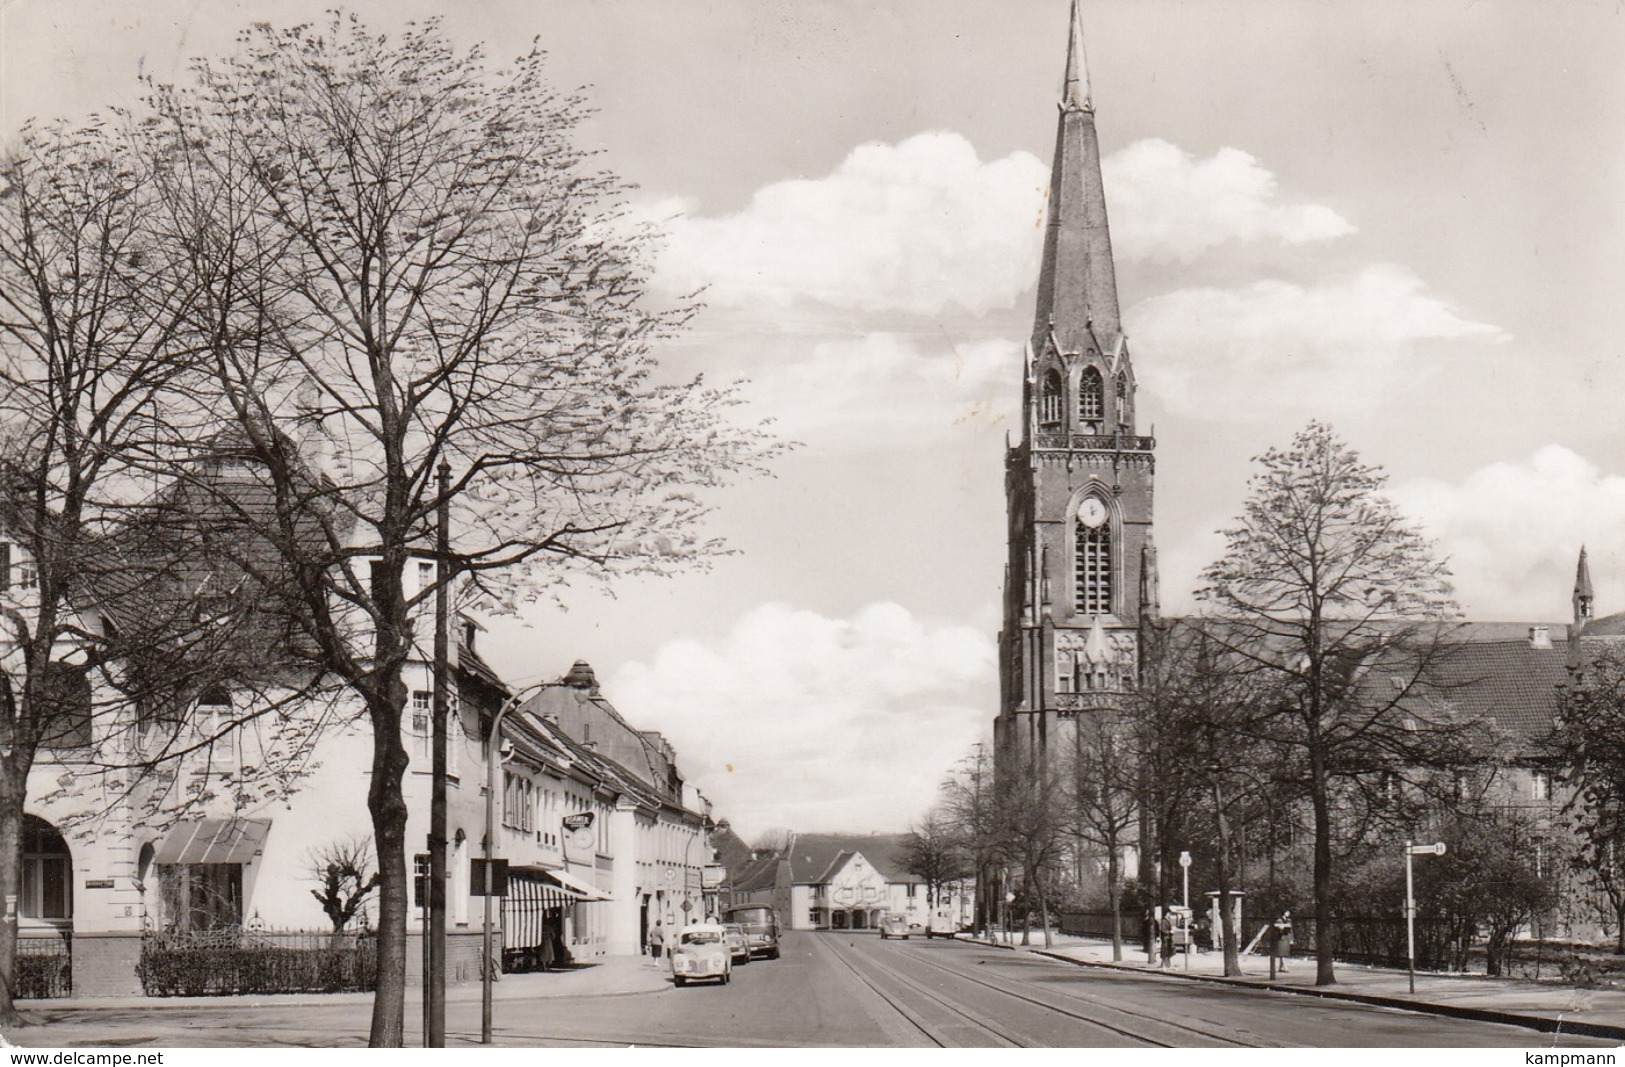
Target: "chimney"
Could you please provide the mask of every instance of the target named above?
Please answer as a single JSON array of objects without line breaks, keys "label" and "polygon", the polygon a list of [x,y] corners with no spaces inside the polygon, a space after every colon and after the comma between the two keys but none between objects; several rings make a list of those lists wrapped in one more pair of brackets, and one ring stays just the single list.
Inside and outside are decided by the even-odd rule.
[{"label": "chimney", "polygon": [[1535,649],[1552,649],[1553,645],[1550,636],[1550,627],[1543,625],[1529,627],[1529,636],[1530,646]]}]

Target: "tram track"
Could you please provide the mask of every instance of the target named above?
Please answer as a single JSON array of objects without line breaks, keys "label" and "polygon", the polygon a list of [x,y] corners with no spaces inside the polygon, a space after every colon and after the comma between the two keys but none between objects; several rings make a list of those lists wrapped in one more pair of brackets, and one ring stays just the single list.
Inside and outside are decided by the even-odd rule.
[{"label": "tram track", "polygon": [[[959,981],[1095,1029],[1145,1046],[1167,1048],[1195,1047],[1199,1045],[1246,1048],[1259,1047],[1283,1047],[1278,1043],[1246,1038],[1100,1000],[1068,993],[1037,995],[1035,990],[1015,988],[1010,983],[991,980],[929,958],[924,952],[914,952],[905,957],[913,965],[928,968]],[[855,954],[892,980],[945,1006],[980,1029],[1020,1046],[1032,1043],[986,1022],[987,1014],[971,1012],[957,999],[947,998],[880,958],[870,945]],[[866,978],[864,982],[905,1018],[895,998]],[[832,954],[850,969],[858,970],[844,952],[831,949]],[[939,1037],[911,1018],[910,1022],[932,1041]],[[1101,1017],[1102,1013],[1134,1020],[1130,1022]]]},{"label": "tram track", "polygon": [[[848,971],[924,1037],[939,1048],[959,1047],[951,1044],[942,1030],[879,984],[844,953],[820,939],[816,942],[822,950],[845,967]],[[999,1047],[1032,1047],[1030,1044],[976,1017],[976,1013],[903,975],[896,968],[881,967],[892,979],[927,999],[954,1013],[958,1020],[990,1036]]]},{"label": "tram track", "polygon": [[[1027,992],[1019,992],[1007,986],[981,978],[931,959],[920,953],[911,957],[917,963],[954,976],[962,980],[1080,1021],[1146,1040],[1161,1047],[1189,1047],[1182,1044],[1155,1041],[1144,1036],[1142,1032],[1125,1030],[1107,1023],[1091,1015],[1081,1013],[1069,1005],[1056,1003],[1048,998],[1034,996]],[[1294,1047],[1248,1040],[1170,1019],[1165,1016],[1140,1011],[1093,998],[1057,992],[1062,999],[1088,1004],[1093,1008],[1126,1016],[1207,1040],[1221,1042],[1234,1047]]]}]

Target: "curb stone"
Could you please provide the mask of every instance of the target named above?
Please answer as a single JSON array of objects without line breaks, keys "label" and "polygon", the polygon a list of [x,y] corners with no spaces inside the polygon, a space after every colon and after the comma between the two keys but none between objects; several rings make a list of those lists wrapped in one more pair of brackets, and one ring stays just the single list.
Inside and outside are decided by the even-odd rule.
[{"label": "curb stone", "polygon": [[1365,1004],[1405,1011],[1517,1026],[1545,1033],[1562,1034],[1625,1041],[1625,1026],[1564,1019],[1561,1015],[1555,1017],[1471,1007],[1317,987],[1291,986],[1271,982],[1169,970],[1152,970],[1114,962],[1080,959],[1050,950],[979,941],[972,943],[1014,951],[1018,950],[1082,967],[1090,967],[1186,980]]}]

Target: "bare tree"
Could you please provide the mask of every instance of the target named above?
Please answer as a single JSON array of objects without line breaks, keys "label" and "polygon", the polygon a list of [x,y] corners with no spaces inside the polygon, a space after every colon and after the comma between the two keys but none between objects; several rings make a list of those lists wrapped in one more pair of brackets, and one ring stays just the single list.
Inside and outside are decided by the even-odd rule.
[{"label": "bare tree", "polygon": [[1572,787],[1565,809],[1576,838],[1575,864],[1605,896],[1613,912],[1616,954],[1625,954],[1625,652],[1595,641],[1570,684],[1563,688],[1556,727],[1551,740],[1564,763],[1563,778]]},{"label": "bare tree", "polygon": [[[190,293],[173,284],[172,263],[147,226],[154,203],[150,167],[116,116],[84,127],[27,126],[0,162],[0,753],[0,894],[16,899],[21,827],[31,774],[42,751],[75,771],[60,778],[82,787],[100,767],[105,803],[86,813],[97,818],[126,800],[131,780],[144,767],[176,749],[131,755],[119,730],[134,721],[131,710],[185,705],[205,677],[221,677],[217,654],[229,646],[231,627],[201,626],[191,598],[173,595],[184,556],[196,541],[175,530],[158,553],[132,553],[125,532],[181,442],[195,430],[198,407],[183,387],[193,356],[181,342]],[[0,923],[0,1024],[17,1021],[12,999],[17,923]],[[142,675],[131,663],[167,656],[170,670]],[[207,750],[213,738],[192,736],[188,747]]]},{"label": "bare tree", "polygon": [[995,871],[1004,861],[1004,833],[998,810],[993,762],[983,743],[977,743],[972,750],[952,771],[941,787],[942,811],[958,848],[969,860],[975,873],[977,892],[976,924],[985,936],[998,911],[999,902],[996,897],[999,881],[994,877]]},{"label": "bare tree", "polygon": [[[1457,615],[1445,564],[1434,558],[1432,546],[1381,494],[1386,475],[1365,462],[1326,425],[1312,422],[1286,449],[1272,449],[1259,457],[1241,521],[1225,531],[1226,553],[1206,569],[1198,596],[1219,618],[1208,630],[1235,658],[1264,674],[1278,701],[1271,741],[1302,753],[1313,811],[1317,984],[1335,983],[1330,930],[1333,874],[1333,780],[1429,761],[1428,744],[1452,736],[1458,727],[1442,704],[1431,709],[1418,696],[1444,651],[1448,625]],[[1370,686],[1363,667],[1378,661],[1389,687]]]},{"label": "bare tree", "polygon": [[[368,801],[380,873],[379,976],[369,1040],[373,1046],[399,1046],[403,1035],[408,895],[405,831],[402,665],[425,653],[418,618],[447,583],[462,583],[485,607],[509,611],[558,582],[572,566],[586,573],[661,572],[704,561],[722,546],[702,533],[703,493],[760,464],[774,450],[762,433],[732,424],[733,392],[694,381],[661,382],[653,347],[681,326],[692,308],[651,309],[645,291],[650,234],[627,222],[621,183],[571,143],[585,101],[550,89],[535,48],[502,72],[489,70],[479,49],[457,52],[431,21],[391,40],[368,33],[356,18],[337,15],[324,28],[253,26],[229,59],[196,65],[193,88],[155,90],[155,130],[168,178],[163,219],[201,289],[195,344],[210,355],[210,383],[252,458],[260,505],[238,513],[280,557],[288,600],[310,662],[351,688],[365,707],[374,742]],[[443,504],[457,529],[452,558],[435,559],[431,532]]]},{"label": "bare tree", "polygon": [[[1053,937],[1049,916],[1049,899],[1053,875],[1063,859],[1066,839],[1067,805],[1061,771],[1045,759],[1017,755],[1020,765],[1002,768],[995,786],[994,815],[1001,852],[1020,869],[1026,905],[1038,907],[1046,947],[1052,947]],[[1030,924],[1023,921],[1022,944],[1030,944]]]},{"label": "bare tree", "polygon": [[380,875],[374,868],[370,838],[353,836],[311,850],[308,860],[310,875],[321,887],[311,891],[332,924],[335,937],[343,933],[362,911],[367,899],[379,883]]},{"label": "bare tree", "polygon": [[963,878],[970,873],[970,863],[945,813],[939,808],[934,808],[915,823],[904,837],[900,857],[903,868],[923,879],[926,885],[928,906],[935,908],[940,904],[944,887]]},{"label": "bare tree", "polygon": [[1101,712],[1077,723],[1077,744],[1072,755],[1067,785],[1073,814],[1070,830],[1075,837],[1100,849],[1105,858],[1107,899],[1113,917],[1112,938],[1113,960],[1122,960],[1123,932],[1121,901],[1123,875],[1121,858],[1126,847],[1137,842],[1139,771],[1131,738],[1127,736],[1131,724],[1122,717]]}]

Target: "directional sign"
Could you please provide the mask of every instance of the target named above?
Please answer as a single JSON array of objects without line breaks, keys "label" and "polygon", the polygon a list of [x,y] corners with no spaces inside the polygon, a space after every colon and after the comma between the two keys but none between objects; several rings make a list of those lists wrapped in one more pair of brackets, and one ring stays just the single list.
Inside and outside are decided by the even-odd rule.
[{"label": "directional sign", "polygon": [[1182,868],[1189,868],[1192,863],[1192,858],[1190,852],[1186,851],[1182,851],[1179,858],[1179,863]]},{"label": "directional sign", "polygon": [[1443,841],[1431,844],[1413,845],[1409,847],[1409,852],[1414,855],[1424,855],[1428,854],[1439,855],[1444,855],[1446,852],[1446,845]]}]

